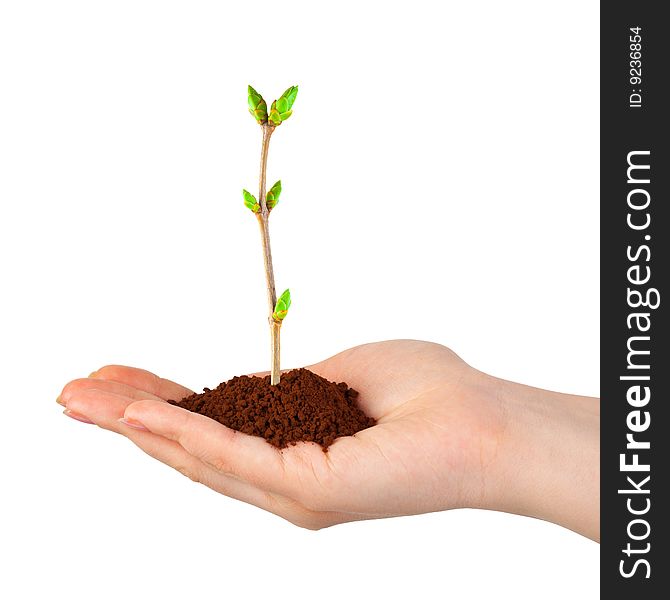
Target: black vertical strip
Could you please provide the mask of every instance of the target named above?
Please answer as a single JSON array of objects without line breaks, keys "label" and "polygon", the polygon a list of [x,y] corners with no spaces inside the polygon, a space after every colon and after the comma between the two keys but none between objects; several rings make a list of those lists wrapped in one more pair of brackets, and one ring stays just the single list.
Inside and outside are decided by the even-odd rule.
[{"label": "black vertical strip", "polygon": [[[666,215],[670,196],[669,126],[670,96],[670,31],[667,19],[660,14],[665,3],[647,1],[601,2],[601,388],[602,392],[601,465],[601,577],[603,598],[670,598],[670,534],[668,530],[670,454],[670,359],[667,309],[670,299],[668,284],[670,232]],[[650,168],[629,168],[629,162]]]}]

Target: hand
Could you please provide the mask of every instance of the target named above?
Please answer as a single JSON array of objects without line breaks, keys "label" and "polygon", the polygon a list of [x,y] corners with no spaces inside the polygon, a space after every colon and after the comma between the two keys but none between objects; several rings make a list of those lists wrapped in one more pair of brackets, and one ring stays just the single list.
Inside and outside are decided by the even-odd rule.
[{"label": "hand", "polygon": [[[332,381],[345,381],[360,392],[359,401],[364,411],[378,421],[376,426],[337,440],[325,454],[315,443],[300,443],[280,451],[262,439],[236,432],[208,418],[166,403],[166,399],[179,399],[193,392],[141,369],[108,365],[86,378],[67,383],[59,399],[70,415],[125,435],[148,454],[217,491],[275,513],[300,526],[316,529],[347,521],[419,513],[463,507],[491,508],[548,519],[597,538],[597,506],[587,492],[597,487],[598,420],[594,400],[538,390],[493,378],[473,369],[444,346],[419,341],[392,341],[358,346],[307,368]],[[568,434],[575,446],[558,451]],[[562,496],[566,492],[578,497],[579,502]]]}]

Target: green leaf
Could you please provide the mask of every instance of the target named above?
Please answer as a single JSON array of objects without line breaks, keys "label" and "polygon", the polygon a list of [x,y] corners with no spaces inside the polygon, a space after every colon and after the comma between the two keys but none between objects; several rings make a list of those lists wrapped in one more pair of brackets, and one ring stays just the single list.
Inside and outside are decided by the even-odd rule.
[{"label": "green leaf", "polygon": [[266,195],[266,204],[269,210],[274,208],[277,204],[282,190],[281,182],[279,179],[271,188]]},{"label": "green leaf", "polygon": [[292,114],[291,108],[297,96],[298,90],[298,86],[292,86],[284,92],[280,98],[272,103],[267,119],[272,125],[277,126],[289,118]]},{"label": "green leaf", "polygon": [[248,101],[249,111],[259,123],[260,124],[266,123],[268,119],[267,110],[267,104],[260,94],[250,85],[248,87]]},{"label": "green leaf", "polygon": [[261,98],[262,98],[250,84],[248,87],[248,101],[249,109],[253,111],[255,110]]},{"label": "green leaf", "polygon": [[268,121],[267,120],[267,115],[266,111],[260,109],[255,111],[249,110],[250,114],[256,119],[259,124],[263,124]]},{"label": "green leaf", "polygon": [[294,102],[297,96],[298,90],[298,86],[291,86],[283,93],[280,99],[285,99],[287,103],[287,108],[280,108],[280,113],[285,112],[291,109]]},{"label": "green leaf", "polygon": [[243,197],[245,206],[255,213],[259,212],[260,206],[257,201],[255,197],[245,189],[243,191]]},{"label": "green leaf", "polygon": [[288,108],[288,101],[285,97],[280,97],[276,102],[276,108],[279,113],[287,112]]},{"label": "green leaf", "polygon": [[280,114],[276,108],[276,101],[274,101],[271,106],[270,112],[268,116],[268,121],[275,126],[281,125],[281,119]]},{"label": "green leaf", "polygon": [[281,322],[286,316],[291,305],[291,297],[289,289],[286,289],[277,300],[273,314],[273,320]]}]

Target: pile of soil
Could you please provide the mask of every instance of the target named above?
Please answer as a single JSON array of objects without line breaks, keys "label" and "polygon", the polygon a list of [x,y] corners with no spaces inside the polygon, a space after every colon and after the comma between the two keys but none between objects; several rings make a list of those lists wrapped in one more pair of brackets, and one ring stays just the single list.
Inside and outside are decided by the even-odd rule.
[{"label": "pile of soil", "polygon": [[325,451],[338,437],[352,435],[359,431],[375,425],[375,420],[365,415],[356,402],[358,392],[348,387],[346,383],[333,383],[306,369],[296,369],[283,374],[278,385],[270,385],[270,377],[241,376],[222,383],[215,389],[204,388],[203,394],[194,394],[179,401],[168,401],[190,411],[207,416],[230,428],[252,435],[263,437],[271,444],[279,448],[283,448],[301,441],[309,441],[319,443]]}]

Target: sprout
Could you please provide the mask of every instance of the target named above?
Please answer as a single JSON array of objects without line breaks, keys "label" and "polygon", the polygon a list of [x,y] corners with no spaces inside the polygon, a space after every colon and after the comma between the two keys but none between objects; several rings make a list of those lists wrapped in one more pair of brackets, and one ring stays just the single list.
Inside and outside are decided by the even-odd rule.
[{"label": "sprout", "polygon": [[277,126],[288,119],[292,114],[292,110],[291,109],[298,93],[298,86],[291,86],[284,92],[280,98],[272,103],[269,115],[267,117],[268,121],[274,126]]},{"label": "sprout", "polygon": [[266,204],[268,209],[271,210],[277,205],[282,189],[280,179],[271,187],[266,196]]},{"label": "sprout", "polygon": [[280,332],[282,323],[288,312],[291,302],[290,290],[286,290],[277,299],[274,277],[269,234],[269,212],[276,207],[282,190],[280,179],[266,193],[266,179],[267,161],[270,138],[275,128],[292,115],[292,107],[298,94],[298,86],[290,86],[277,100],[272,103],[269,115],[266,102],[254,88],[248,85],[248,100],[249,110],[261,127],[263,135],[261,154],[261,167],[258,199],[244,188],[243,193],[244,205],[255,214],[260,226],[266,280],[271,338],[271,384],[274,385],[280,382]]},{"label": "sprout", "polygon": [[248,105],[250,114],[256,119],[259,124],[263,124],[267,122],[268,118],[267,108],[267,104],[260,94],[250,85],[248,87]]},{"label": "sprout", "polygon": [[243,189],[243,197],[245,206],[251,210],[252,212],[257,213],[260,211],[260,206],[257,201],[255,197],[245,189]]},{"label": "sprout", "polygon": [[273,319],[276,321],[282,321],[287,315],[289,309],[291,305],[291,297],[290,290],[286,289],[277,300],[273,314]]}]

